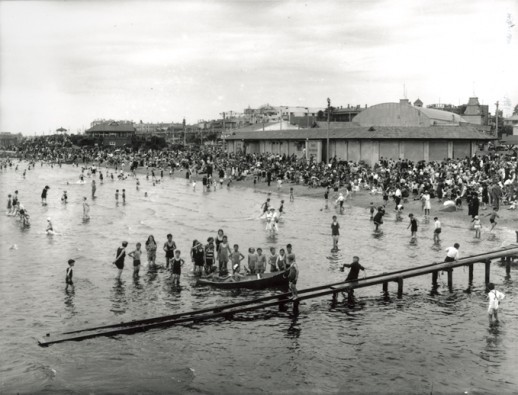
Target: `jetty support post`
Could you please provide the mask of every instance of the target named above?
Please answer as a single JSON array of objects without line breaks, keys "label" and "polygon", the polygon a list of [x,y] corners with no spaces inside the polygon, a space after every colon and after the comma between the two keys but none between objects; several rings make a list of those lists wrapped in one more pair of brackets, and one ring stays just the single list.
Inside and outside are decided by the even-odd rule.
[{"label": "jetty support post", "polygon": [[438,276],[439,272],[438,271],[434,271],[432,274],[432,284],[433,288],[437,288],[438,286]]},{"label": "jetty support post", "polygon": [[490,270],[491,260],[488,259],[484,261],[485,263],[485,282],[487,285],[490,281]]},{"label": "jetty support post", "polygon": [[511,266],[511,257],[507,257],[509,258],[506,261],[506,278],[508,279],[510,278]]},{"label": "jetty support post", "polygon": [[279,301],[278,308],[279,312],[280,310],[281,312],[286,310],[285,303],[286,302],[283,302],[281,297],[279,297],[278,299]]},{"label": "jetty support post", "polygon": [[388,293],[388,282],[383,282],[382,287],[383,293],[386,294]]},{"label": "jetty support post", "polygon": [[448,284],[448,288],[451,293],[453,286],[453,268],[448,268],[447,270]]},{"label": "jetty support post", "polygon": [[347,290],[348,298],[348,304],[350,305],[354,304],[354,291],[353,289],[349,289]]},{"label": "jetty support post", "polygon": [[398,285],[397,298],[400,299],[402,298],[403,294],[403,278],[401,277],[400,276],[397,280]]},{"label": "jetty support post", "polygon": [[332,304],[333,306],[336,305],[337,301],[337,294],[338,294],[337,292],[333,292],[332,297]]},{"label": "jetty support post", "polygon": [[469,264],[468,267],[468,282],[470,286],[472,285],[473,281],[473,272],[474,266],[473,264]]},{"label": "jetty support post", "polygon": [[293,313],[294,315],[298,315],[299,313],[299,303],[301,303],[297,300],[296,299],[293,303]]}]

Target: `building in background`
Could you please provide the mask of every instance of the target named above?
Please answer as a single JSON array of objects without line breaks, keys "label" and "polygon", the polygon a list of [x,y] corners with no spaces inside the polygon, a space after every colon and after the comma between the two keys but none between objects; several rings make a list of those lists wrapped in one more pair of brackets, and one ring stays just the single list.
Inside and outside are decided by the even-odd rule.
[{"label": "building in background", "polygon": [[12,147],[10,146],[15,146],[18,142],[22,140],[23,137],[21,133],[15,134],[8,132],[0,132],[0,147],[5,148]]},{"label": "building in background", "polygon": [[251,133],[239,131],[227,137],[227,148],[229,152],[266,153],[293,155],[300,157],[313,158],[317,161],[327,161],[327,139],[329,135],[329,156],[338,160],[359,161],[372,165],[382,157],[388,159],[408,159],[412,161],[441,161],[448,158],[462,158],[476,154],[481,144],[485,144],[494,139],[482,126],[468,125],[460,115],[450,112],[422,107],[422,103],[417,102],[418,106],[412,106],[406,98],[397,103],[384,103],[372,106],[362,111],[353,118],[353,122],[331,122],[318,122],[317,128],[288,130],[268,130]]},{"label": "building in background", "polygon": [[478,125],[489,125],[489,109],[488,105],[481,105],[477,97],[470,97],[465,109],[462,115],[463,119],[468,123]]},{"label": "building in background", "polygon": [[132,123],[120,123],[116,121],[112,121],[110,122],[97,124],[84,132],[86,136],[96,139],[99,143],[99,145],[105,146],[120,147],[131,144],[132,140],[135,135],[135,128]]}]

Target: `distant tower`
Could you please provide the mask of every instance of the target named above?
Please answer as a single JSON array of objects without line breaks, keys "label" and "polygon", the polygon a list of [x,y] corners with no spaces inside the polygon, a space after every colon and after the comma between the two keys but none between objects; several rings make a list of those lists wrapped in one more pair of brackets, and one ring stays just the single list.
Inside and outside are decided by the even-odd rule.
[{"label": "distant tower", "polygon": [[423,105],[423,103],[419,98],[413,103],[414,107],[422,107]]}]

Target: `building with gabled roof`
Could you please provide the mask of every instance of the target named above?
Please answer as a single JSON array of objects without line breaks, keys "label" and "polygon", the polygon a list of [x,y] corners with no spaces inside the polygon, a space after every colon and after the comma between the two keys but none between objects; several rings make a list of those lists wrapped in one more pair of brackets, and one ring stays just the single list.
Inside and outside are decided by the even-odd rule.
[{"label": "building with gabled roof", "polygon": [[120,147],[131,144],[132,139],[135,135],[135,128],[132,124],[124,123],[120,123],[116,121],[112,121],[108,123],[98,124],[85,131],[85,135],[99,140],[101,144],[105,146]]},{"label": "building with gabled roof", "polygon": [[468,103],[464,112],[462,115],[466,122],[473,124],[480,125],[488,125],[489,121],[489,109],[488,105],[481,105],[477,97],[470,97]]}]

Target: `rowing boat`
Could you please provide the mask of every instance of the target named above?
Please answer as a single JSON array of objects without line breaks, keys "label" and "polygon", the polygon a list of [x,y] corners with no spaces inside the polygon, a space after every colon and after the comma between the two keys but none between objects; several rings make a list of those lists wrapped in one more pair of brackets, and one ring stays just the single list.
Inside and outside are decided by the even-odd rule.
[{"label": "rowing boat", "polygon": [[249,288],[250,289],[261,289],[275,287],[288,286],[288,280],[287,271],[281,271],[283,272],[263,273],[244,275],[235,274],[230,276],[222,277],[216,276],[201,278],[198,279],[198,285],[210,285],[218,288],[227,289]]}]

